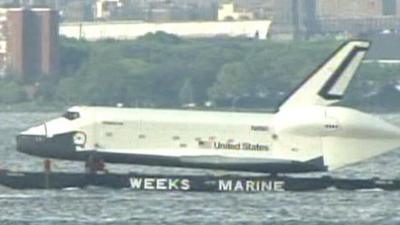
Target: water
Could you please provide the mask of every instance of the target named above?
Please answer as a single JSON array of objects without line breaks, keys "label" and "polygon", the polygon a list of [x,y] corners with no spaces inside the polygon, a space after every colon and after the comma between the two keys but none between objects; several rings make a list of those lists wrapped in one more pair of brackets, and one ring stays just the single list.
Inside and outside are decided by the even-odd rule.
[{"label": "water", "polygon": [[[176,193],[154,192],[135,192],[128,189],[122,190],[115,190],[91,187],[84,189],[46,190],[16,190],[0,187],[0,224],[69,225],[84,224],[187,224],[312,224],[381,224],[385,225],[400,224],[400,191],[390,192],[376,190],[364,191],[344,191],[332,190],[313,192],[253,193]],[[26,128],[58,115],[46,113],[0,113],[0,166],[17,170],[42,170],[42,159],[24,155],[15,151],[15,135]],[[349,167],[335,172],[334,176],[368,178],[372,177],[391,178],[400,177],[400,151],[393,152],[355,166]],[[155,167],[116,165],[108,165],[109,169],[116,172],[137,171],[137,172],[191,174],[196,173],[209,173],[209,171],[176,169]],[[84,171],[81,163],[65,161],[55,161],[55,170]],[[385,115],[384,117],[394,123],[400,124],[400,115]]]}]

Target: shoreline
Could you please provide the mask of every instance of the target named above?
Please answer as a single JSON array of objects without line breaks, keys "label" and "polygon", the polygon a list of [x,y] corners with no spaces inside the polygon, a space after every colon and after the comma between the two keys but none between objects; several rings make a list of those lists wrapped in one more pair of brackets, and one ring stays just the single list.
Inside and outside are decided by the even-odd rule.
[{"label": "shoreline", "polygon": [[[62,112],[75,105],[80,105],[78,104],[71,104],[71,105],[52,103],[47,103],[25,102],[27,103],[0,105],[0,112],[4,113],[7,112],[14,113],[12,112],[19,113],[27,112],[38,113],[55,113]],[[266,108],[245,108],[217,107],[210,108],[204,107],[183,108],[181,107],[152,107],[155,109],[170,109],[185,110],[206,111],[233,112],[271,113],[276,112],[276,109],[272,107]],[[354,109],[375,114],[393,114],[400,113],[400,108],[385,108],[373,106],[363,105],[349,105],[344,106]],[[147,107],[124,107],[127,108],[149,108]],[[108,107],[113,107],[111,106],[105,106]]]}]

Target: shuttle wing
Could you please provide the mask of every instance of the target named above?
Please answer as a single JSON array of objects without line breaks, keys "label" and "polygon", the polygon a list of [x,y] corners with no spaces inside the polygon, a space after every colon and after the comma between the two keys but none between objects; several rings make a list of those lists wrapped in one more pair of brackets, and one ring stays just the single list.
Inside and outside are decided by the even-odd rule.
[{"label": "shuttle wing", "polygon": [[350,82],[354,76],[359,66],[366,54],[370,46],[370,42],[366,41],[349,41],[338,48],[327,61],[320,66],[303,81],[279,107],[280,110],[287,108],[302,106],[315,105],[327,106],[338,102],[343,96]]}]

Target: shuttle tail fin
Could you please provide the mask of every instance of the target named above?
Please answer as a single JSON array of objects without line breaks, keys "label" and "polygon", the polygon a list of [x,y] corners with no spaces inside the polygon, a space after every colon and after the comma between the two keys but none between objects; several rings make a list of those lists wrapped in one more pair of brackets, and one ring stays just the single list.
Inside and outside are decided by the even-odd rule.
[{"label": "shuttle tail fin", "polygon": [[349,84],[366,54],[370,46],[370,42],[366,41],[349,41],[338,48],[327,61],[320,66],[304,80],[280,106],[279,110],[295,107],[309,105],[319,105],[326,106],[338,102],[343,96]]}]

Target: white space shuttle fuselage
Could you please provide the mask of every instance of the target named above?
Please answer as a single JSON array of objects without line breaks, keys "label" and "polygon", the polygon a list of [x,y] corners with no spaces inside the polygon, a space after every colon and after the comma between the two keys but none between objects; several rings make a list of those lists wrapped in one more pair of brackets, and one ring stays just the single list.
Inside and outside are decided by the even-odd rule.
[{"label": "white space shuttle fuselage", "polygon": [[24,131],[17,138],[17,149],[22,152],[39,156],[73,160],[87,160],[89,156],[95,155],[107,162],[182,167],[277,173],[285,173],[323,171],[339,168],[395,149],[400,146],[400,129],[374,116],[350,108],[331,106],[341,99],[371,43],[364,41],[350,41],[343,45],[322,65],[311,74],[281,105],[275,114],[173,110],[116,108],[78,106],[70,108],[64,116]]}]

